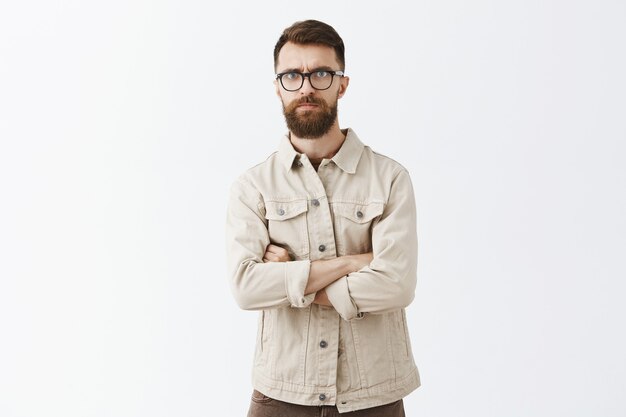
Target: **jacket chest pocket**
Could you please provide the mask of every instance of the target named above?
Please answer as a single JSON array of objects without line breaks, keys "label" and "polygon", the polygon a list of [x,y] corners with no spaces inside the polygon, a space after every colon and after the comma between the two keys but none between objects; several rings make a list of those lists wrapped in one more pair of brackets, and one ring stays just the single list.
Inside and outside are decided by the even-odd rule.
[{"label": "jacket chest pocket", "polygon": [[378,217],[382,215],[384,208],[384,203],[380,202],[361,203],[345,202],[335,202],[331,204],[334,216],[335,228],[335,237],[340,255],[365,253],[372,250],[371,233],[372,222]]},{"label": "jacket chest pocket", "polygon": [[307,199],[287,202],[267,201],[265,203],[266,212],[265,217],[268,222],[268,231],[271,243],[285,248],[289,253],[293,260],[297,260],[307,258],[309,253],[307,218],[307,212],[308,208]]}]

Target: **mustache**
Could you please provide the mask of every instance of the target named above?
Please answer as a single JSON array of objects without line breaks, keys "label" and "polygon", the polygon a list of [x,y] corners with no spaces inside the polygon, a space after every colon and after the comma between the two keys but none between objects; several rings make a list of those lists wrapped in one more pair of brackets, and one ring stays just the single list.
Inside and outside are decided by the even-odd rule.
[{"label": "mustache", "polygon": [[320,105],[321,104],[325,104],[321,99],[310,96],[305,96],[298,100],[297,104],[303,104],[307,103]]},{"label": "mustache", "polygon": [[290,104],[286,106],[285,110],[288,112],[293,112],[299,105],[304,104],[313,104],[317,105],[322,109],[326,109],[328,106],[326,102],[323,99],[310,96],[305,96],[291,102]]}]

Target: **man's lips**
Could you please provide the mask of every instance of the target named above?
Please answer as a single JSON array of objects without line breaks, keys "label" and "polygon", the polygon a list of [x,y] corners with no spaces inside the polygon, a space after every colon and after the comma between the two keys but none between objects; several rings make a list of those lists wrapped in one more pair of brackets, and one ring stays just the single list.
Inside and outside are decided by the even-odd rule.
[{"label": "man's lips", "polygon": [[303,109],[312,109],[318,107],[318,105],[313,103],[304,103],[300,104],[296,107]]}]

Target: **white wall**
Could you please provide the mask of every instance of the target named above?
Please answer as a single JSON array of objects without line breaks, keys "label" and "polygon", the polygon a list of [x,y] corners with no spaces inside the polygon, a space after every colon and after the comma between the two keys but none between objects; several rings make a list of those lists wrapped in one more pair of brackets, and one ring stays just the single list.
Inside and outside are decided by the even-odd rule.
[{"label": "white wall", "polygon": [[0,5],[0,416],[7,417],[244,416],[248,406],[256,314],[238,310],[230,294],[225,273],[223,228],[227,190],[234,177],[272,152],[285,128],[273,89],[272,50],[280,31],[297,19],[318,18],[335,26],[346,42],[350,89],[340,104],[340,124],[351,127],[373,148],[402,162],[413,176],[419,213],[420,258],[417,297],[408,311],[415,355],[424,385],[405,400],[407,415],[439,417],[625,416],[626,344],[624,316],[626,232],[626,59],[624,53],[626,4],[619,1],[479,1],[364,2],[360,1],[266,2],[140,1],[85,2],[62,0],[5,2]]}]

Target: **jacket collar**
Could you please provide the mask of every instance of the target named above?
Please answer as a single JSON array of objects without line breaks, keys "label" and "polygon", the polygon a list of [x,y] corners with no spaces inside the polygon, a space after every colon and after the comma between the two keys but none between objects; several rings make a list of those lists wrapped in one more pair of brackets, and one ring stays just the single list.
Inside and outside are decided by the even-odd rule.
[{"label": "jacket collar", "polygon": [[[352,129],[348,128],[344,142],[337,153],[331,159],[338,167],[347,173],[354,174],[364,149],[364,145]],[[291,169],[295,166],[296,159],[300,159],[301,154],[296,151],[290,141],[288,133],[283,136],[279,145],[278,156],[280,162],[287,171]]]}]

